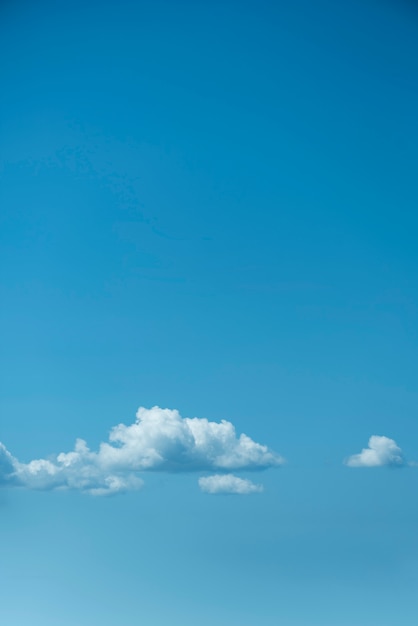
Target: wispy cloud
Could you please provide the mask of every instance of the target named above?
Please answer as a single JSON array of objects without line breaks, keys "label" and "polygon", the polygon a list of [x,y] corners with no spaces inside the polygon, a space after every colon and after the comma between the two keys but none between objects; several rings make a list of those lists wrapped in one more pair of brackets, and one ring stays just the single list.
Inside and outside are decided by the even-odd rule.
[{"label": "wispy cloud", "polygon": [[353,455],[346,459],[345,464],[350,467],[367,467],[390,466],[401,466],[405,465],[405,460],[401,449],[394,440],[384,436],[374,435],[370,437],[367,448],[365,448],[358,454]]},{"label": "wispy cloud", "polygon": [[160,471],[169,472],[215,470],[239,470],[260,469],[282,465],[284,459],[264,445],[257,443],[245,434],[237,435],[233,424],[227,421],[211,422],[204,418],[182,418],[178,411],[156,407],[149,409],[141,407],[137,413],[135,422],[131,425],[119,424],[111,430],[108,441],[100,444],[98,451],[91,451],[84,440],[78,439],[72,451],[55,455],[45,459],[36,459],[24,464],[17,460],[0,443],[0,484],[18,485],[33,489],[75,489],[94,495],[113,494],[140,488],[144,483],[138,474],[147,471]]},{"label": "wispy cloud", "polygon": [[0,485],[13,484],[16,482],[15,473],[15,469],[17,461],[9,452],[4,445],[0,441]]},{"label": "wispy cloud", "polygon": [[199,485],[202,491],[211,494],[233,494],[246,495],[254,493],[261,493],[264,487],[260,484],[256,484],[249,480],[240,478],[232,474],[220,474],[199,478]]}]

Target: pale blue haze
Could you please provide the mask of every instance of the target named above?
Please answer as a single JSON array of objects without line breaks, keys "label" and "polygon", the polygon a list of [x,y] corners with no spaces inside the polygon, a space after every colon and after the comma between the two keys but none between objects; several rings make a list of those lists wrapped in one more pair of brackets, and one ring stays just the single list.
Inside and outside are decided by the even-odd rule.
[{"label": "pale blue haze", "polygon": [[286,457],[287,466],[239,475],[264,484],[265,492],[244,496],[214,496],[199,491],[197,474],[148,473],[143,490],[105,499],[78,493],[3,488],[0,492],[0,623],[12,626],[394,626],[416,626],[418,574],[418,468],[348,468],[342,462],[365,447],[371,434],[394,438],[408,461],[418,461],[418,243],[418,11],[413,2],[378,0],[267,2],[116,1],[8,2],[0,6],[0,150],[1,396],[0,441],[24,462],[70,450],[79,436],[95,449],[116,423],[131,423],[139,405],[177,408],[183,416],[230,420],[238,429]]}]

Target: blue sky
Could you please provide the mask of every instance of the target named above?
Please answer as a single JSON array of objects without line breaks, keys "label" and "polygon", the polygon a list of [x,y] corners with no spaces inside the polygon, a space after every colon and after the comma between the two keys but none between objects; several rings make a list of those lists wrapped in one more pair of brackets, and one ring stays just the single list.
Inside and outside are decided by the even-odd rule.
[{"label": "blue sky", "polygon": [[233,626],[381,626],[416,625],[418,482],[417,279],[418,12],[412,2],[368,1],[314,2],[80,2],[4,2],[1,7],[0,33],[2,98],[0,103],[1,223],[0,531],[1,621],[14,626],[208,625]]}]

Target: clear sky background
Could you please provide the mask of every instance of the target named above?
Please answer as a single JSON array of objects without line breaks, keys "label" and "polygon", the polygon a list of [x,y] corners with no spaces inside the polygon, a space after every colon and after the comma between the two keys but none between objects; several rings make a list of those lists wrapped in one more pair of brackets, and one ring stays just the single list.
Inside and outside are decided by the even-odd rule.
[{"label": "clear sky background", "polygon": [[[418,246],[418,9],[413,1],[365,0],[270,2],[96,1],[30,2],[5,0],[0,7],[1,305],[0,440],[22,464],[72,450],[77,437],[96,450],[117,423],[133,424],[138,406],[178,409],[182,416],[231,421],[237,430],[287,458],[284,467],[233,473],[264,485],[264,492],[247,495],[210,495],[199,490],[198,479],[208,472],[141,472],[144,488],[106,498],[68,490],[4,487],[0,492],[0,620],[11,626],[214,626],[416,626],[418,583],[418,469],[407,465],[418,460],[418,383],[417,376]],[[371,434],[393,438],[403,451],[406,467],[346,467],[343,460],[365,448]]]}]

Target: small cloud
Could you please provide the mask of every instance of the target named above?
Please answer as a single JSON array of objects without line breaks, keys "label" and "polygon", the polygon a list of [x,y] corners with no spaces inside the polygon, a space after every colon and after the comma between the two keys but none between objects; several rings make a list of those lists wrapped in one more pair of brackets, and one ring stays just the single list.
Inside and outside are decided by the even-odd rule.
[{"label": "small cloud", "polygon": [[369,440],[368,448],[364,448],[360,453],[350,456],[344,463],[350,467],[367,467],[390,466],[395,466],[399,467],[405,465],[405,460],[401,449],[394,440],[384,436],[372,435]]},{"label": "small cloud", "polygon": [[0,441],[0,486],[13,484],[15,481],[14,477],[15,465],[16,461],[3,444]]},{"label": "small cloud", "polygon": [[182,418],[177,410],[163,409],[157,406],[150,409],[139,407],[134,424],[120,424],[112,428],[108,441],[100,443],[98,451],[91,451],[84,440],[78,438],[73,451],[60,453],[45,459],[35,459],[25,464],[15,459],[0,443],[0,484],[17,485],[36,490],[74,489],[93,495],[109,495],[142,488],[143,482],[138,472],[157,471],[170,473],[208,470],[263,469],[284,464],[284,459],[264,445],[257,443],[245,434],[237,436],[233,423],[223,420],[219,423],[202,418]]},{"label": "small cloud", "polygon": [[255,493],[261,493],[264,489],[261,484],[256,484],[249,480],[240,478],[232,474],[220,474],[199,478],[199,486],[203,492],[211,494],[236,494],[245,495]]}]

